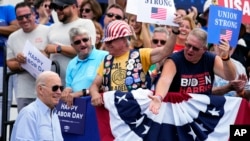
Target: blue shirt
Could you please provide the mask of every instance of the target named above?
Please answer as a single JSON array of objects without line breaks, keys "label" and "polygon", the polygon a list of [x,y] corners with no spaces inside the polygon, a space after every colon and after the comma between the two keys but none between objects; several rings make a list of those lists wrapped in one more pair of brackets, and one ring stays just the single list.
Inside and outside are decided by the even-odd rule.
[{"label": "blue shirt", "polygon": [[[14,6],[10,5],[1,5],[0,8],[0,26],[6,26],[10,25],[10,23],[16,19],[15,11]],[[3,66],[3,60],[4,60],[2,56],[4,51],[2,47],[6,46],[5,45],[5,43],[8,37],[0,34],[0,57],[1,55],[0,60],[0,66]]]},{"label": "blue shirt", "polygon": [[66,70],[66,75],[65,79],[66,83],[66,87],[68,87],[72,88],[73,92],[81,91],[82,89],[86,89],[90,87],[94,80],[97,74],[97,69],[98,69],[100,64],[108,53],[108,52],[101,50],[97,50],[94,46],[93,49],[89,55],[86,59],[82,60],[79,59],[78,56],[74,57],[69,63]]},{"label": "blue shirt", "polygon": [[27,106],[22,109],[18,115],[13,128],[11,136],[11,141],[28,141],[26,140],[33,141],[63,141],[59,120],[57,115],[55,109],[51,111],[51,109],[47,106],[38,98],[36,100]]}]

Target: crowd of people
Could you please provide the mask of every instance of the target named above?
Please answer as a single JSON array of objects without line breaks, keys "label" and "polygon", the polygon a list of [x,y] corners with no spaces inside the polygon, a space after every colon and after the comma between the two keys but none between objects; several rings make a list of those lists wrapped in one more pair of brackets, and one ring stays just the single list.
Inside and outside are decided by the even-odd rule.
[{"label": "crowd of people", "polygon": [[[189,9],[177,8],[173,22],[179,26],[159,25],[139,22],[136,15],[125,12],[126,6],[126,0],[108,0],[108,4],[101,4],[96,0],[25,0],[13,6],[9,5],[0,5],[0,11],[10,11],[8,12],[0,12],[0,55],[4,53],[3,47],[7,47],[7,54],[6,61],[8,69],[16,74],[9,79],[9,86],[13,86],[8,91],[10,98],[14,90],[18,111],[18,116],[11,135],[11,140],[63,140],[58,117],[55,111],[55,105],[61,100],[71,107],[74,103],[74,98],[85,96],[91,97],[91,103],[97,110],[104,110],[102,93],[116,89],[126,93],[139,88],[150,89],[156,93],[148,98],[152,100],[149,108],[154,114],[158,114],[162,101],[166,96],[168,92],[191,93],[196,93],[210,95],[235,96],[250,99],[250,91],[245,91],[245,87],[248,83],[250,68],[250,24],[241,24],[241,28],[237,47],[230,47],[228,40],[221,39],[219,44],[211,44],[207,42],[207,26],[209,15],[209,6],[213,4],[213,0],[206,0],[202,14],[198,14],[197,8],[193,7]],[[45,56],[59,63],[60,69],[59,74],[54,73],[56,69],[53,65],[51,71],[45,71],[35,78],[21,66],[27,62],[27,58],[23,53],[24,48],[27,40]],[[108,129],[99,133],[101,141],[113,140],[111,131]],[[108,115],[101,115],[104,117],[97,120],[100,125],[109,127]],[[0,72],[5,60],[1,59],[0,64]],[[3,78],[1,73],[0,78],[2,84]],[[57,17],[52,16],[54,11]],[[2,107],[2,99],[0,104]]]}]

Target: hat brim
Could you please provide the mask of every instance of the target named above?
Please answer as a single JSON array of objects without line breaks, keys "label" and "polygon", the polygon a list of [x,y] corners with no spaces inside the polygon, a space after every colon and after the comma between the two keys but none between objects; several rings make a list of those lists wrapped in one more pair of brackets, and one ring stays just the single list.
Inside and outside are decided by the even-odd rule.
[{"label": "hat brim", "polygon": [[126,37],[132,36],[128,34],[128,35],[119,36],[115,37],[107,37],[102,39],[101,42],[106,42],[114,40],[119,38]]},{"label": "hat brim", "polygon": [[54,6],[64,6],[69,5],[58,1],[54,1],[56,2],[52,2],[51,4],[52,8]]}]

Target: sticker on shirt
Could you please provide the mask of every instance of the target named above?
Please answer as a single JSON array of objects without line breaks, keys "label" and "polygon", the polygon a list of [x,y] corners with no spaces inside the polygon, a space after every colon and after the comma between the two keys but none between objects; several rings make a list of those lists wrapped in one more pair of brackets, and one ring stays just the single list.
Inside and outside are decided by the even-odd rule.
[{"label": "sticker on shirt", "polygon": [[139,52],[135,51],[130,54],[130,58],[134,59],[138,57],[139,56]]},{"label": "sticker on shirt", "polygon": [[42,43],[43,41],[44,40],[40,37],[39,37],[35,39],[35,43]]},{"label": "sticker on shirt", "polygon": [[107,58],[107,60],[111,60],[112,59],[112,55],[108,55]]},{"label": "sticker on shirt", "polygon": [[127,71],[127,75],[129,76],[133,73],[131,71]]},{"label": "sticker on shirt", "polygon": [[127,85],[131,85],[133,82],[133,78],[131,77],[127,77],[125,80],[125,84]]},{"label": "sticker on shirt", "polygon": [[106,61],[105,63],[105,67],[109,67],[111,63],[110,61]]},{"label": "sticker on shirt", "polygon": [[127,66],[127,70],[133,70],[134,68],[133,64],[128,64]]},{"label": "sticker on shirt", "polygon": [[136,73],[138,73],[139,69],[138,68],[134,68],[133,71]]},{"label": "sticker on shirt", "polygon": [[134,79],[134,83],[135,81],[136,83],[141,81],[141,80],[138,73],[136,73],[132,74],[132,75]]},{"label": "sticker on shirt", "polygon": [[128,64],[134,64],[135,62],[135,60],[133,59],[129,59],[128,62]]},{"label": "sticker on shirt", "polygon": [[104,71],[104,75],[108,75],[110,72],[110,68],[105,68]]},{"label": "sticker on shirt", "polygon": [[141,63],[137,63],[137,67],[138,69],[142,69],[142,64]]}]

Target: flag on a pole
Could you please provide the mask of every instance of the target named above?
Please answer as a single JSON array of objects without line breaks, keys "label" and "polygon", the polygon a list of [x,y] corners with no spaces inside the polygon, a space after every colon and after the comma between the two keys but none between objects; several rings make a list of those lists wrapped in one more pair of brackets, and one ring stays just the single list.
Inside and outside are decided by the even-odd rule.
[{"label": "flag on a pole", "polygon": [[[102,141],[114,140],[112,138],[116,141],[128,141],[132,140],[141,141],[148,141],[157,140],[161,141],[165,140],[172,141],[183,141],[206,140],[229,140],[229,133],[230,125],[250,124],[250,107],[248,102],[244,99],[237,97],[218,96],[199,94],[187,94],[185,95],[177,93],[168,93],[162,104],[158,115],[155,115],[148,109],[151,99],[148,98],[148,95],[153,95],[151,91],[143,89],[133,90],[131,93],[126,92],[114,91],[104,93],[103,97],[105,106],[109,113],[103,116],[106,110],[102,110],[103,113],[96,117],[102,120],[109,120],[110,126],[99,128],[100,132],[105,131],[110,128],[113,134],[106,134],[106,140],[102,138]],[[100,120],[97,122],[100,124]],[[103,117],[107,118],[103,119]]]},{"label": "flag on a pole", "polygon": [[168,11],[164,8],[162,8],[152,7],[151,12],[151,18],[155,19],[166,20],[167,12]]},{"label": "flag on a pole", "polygon": [[225,39],[223,40],[231,41],[232,35],[232,30],[225,29],[221,29],[220,32],[220,39]]}]

